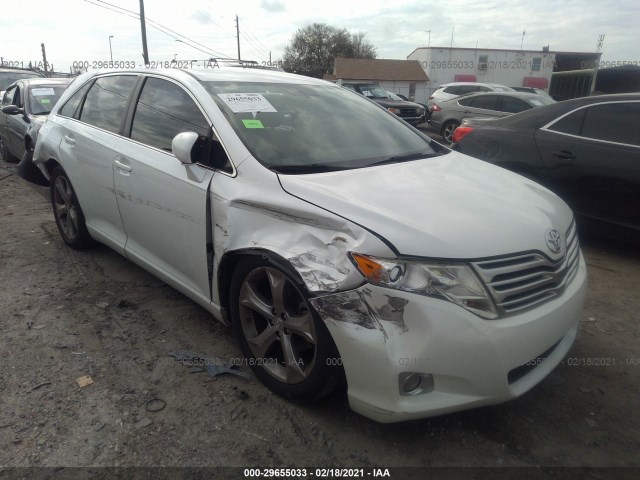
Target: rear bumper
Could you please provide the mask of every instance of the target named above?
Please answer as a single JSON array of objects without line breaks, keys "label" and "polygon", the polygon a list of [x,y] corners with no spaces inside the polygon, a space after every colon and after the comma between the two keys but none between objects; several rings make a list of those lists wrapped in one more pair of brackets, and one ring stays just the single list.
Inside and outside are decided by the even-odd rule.
[{"label": "rear bumper", "polygon": [[[582,256],[577,274],[561,296],[533,310],[514,316],[492,321],[483,320],[458,306],[443,300],[366,285],[356,290],[316,298],[311,301],[327,325],[337,345],[348,381],[348,397],[352,410],[377,421],[387,423],[423,418],[484,405],[500,403],[521,395],[540,382],[561,362],[575,340],[586,292],[586,267]],[[400,394],[400,375],[414,372],[433,376],[433,388],[414,395]],[[367,323],[362,312],[371,314],[374,319]],[[349,308],[350,314],[340,314]]]}]

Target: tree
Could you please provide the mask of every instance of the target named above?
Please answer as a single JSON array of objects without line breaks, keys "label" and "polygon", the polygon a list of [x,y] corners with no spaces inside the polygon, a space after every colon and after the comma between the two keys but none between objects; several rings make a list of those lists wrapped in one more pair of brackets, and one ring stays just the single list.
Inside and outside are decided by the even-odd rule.
[{"label": "tree", "polygon": [[284,71],[320,78],[326,73],[332,73],[335,57],[374,59],[377,54],[376,48],[365,39],[365,33],[350,34],[347,29],[338,29],[323,23],[315,23],[307,27],[298,30],[285,50],[283,60]]}]

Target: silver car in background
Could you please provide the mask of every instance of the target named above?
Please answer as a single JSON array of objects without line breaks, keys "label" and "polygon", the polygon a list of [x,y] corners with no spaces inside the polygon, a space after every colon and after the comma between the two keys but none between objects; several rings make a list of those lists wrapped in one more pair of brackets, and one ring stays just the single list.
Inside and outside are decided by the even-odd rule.
[{"label": "silver car in background", "polygon": [[570,208],[550,191],[518,175],[449,150],[365,98],[321,80],[273,71],[231,67],[194,71],[127,70],[83,74],[67,90],[40,131],[34,161],[51,182],[52,211],[62,238],[71,248],[85,248],[95,241],[104,243],[197,302],[232,329],[255,375],[272,391],[300,402],[318,399],[346,383],[351,409],[380,422],[408,420],[504,401],[519,396],[541,381],[566,355],[576,336],[586,289],[586,270]]},{"label": "silver car in background", "polygon": [[453,137],[455,129],[462,123],[463,119],[476,117],[495,118],[503,117],[555,102],[551,97],[530,93],[515,92],[498,92],[471,94],[437,102],[433,107],[431,117],[431,126],[435,131],[440,133],[443,139],[448,143],[455,141]]}]

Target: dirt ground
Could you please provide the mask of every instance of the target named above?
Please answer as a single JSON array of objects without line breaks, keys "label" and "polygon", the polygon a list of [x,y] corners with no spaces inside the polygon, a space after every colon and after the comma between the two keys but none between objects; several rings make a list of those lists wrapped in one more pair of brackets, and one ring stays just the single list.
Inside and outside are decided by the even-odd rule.
[{"label": "dirt ground", "polygon": [[[582,242],[589,269],[589,292],[578,338],[567,359],[543,382],[521,398],[505,404],[420,421],[391,425],[377,424],[350,411],[344,395],[336,395],[317,404],[300,406],[273,395],[252,376],[249,380],[228,374],[214,378],[177,363],[168,353],[185,349],[228,360],[241,355],[227,328],[213,320],[202,308],[104,246],[80,252],[66,248],[58,234],[48,202],[13,174],[11,164],[1,164],[0,175],[0,466],[323,466],[492,466],[640,466],[640,256],[638,248],[583,236]],[[95,383],[81,388],[75,380],[88,374]],[[167,406],[152,413],[146,407],[163,406],[152,399],[161,399]]]}]

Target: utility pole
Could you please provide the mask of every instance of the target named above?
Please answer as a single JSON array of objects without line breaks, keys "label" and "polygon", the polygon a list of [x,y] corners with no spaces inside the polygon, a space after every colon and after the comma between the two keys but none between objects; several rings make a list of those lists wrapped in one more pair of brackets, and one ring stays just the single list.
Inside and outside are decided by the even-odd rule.
[{"label": "utility pole", "polygon": [[41,43],[42,54],[44,66],[45,76],[48,76],[48,68],[46,56],[45,44],[43,43]]},{"label": "utility pole", "polygon": [[115,37],[112,35],[110,35],[109,38],[110,55],[110,59],[112,63],[113,61],[112,48],[111,39]]},{"label": "utility pole", "polygon": [[144,61],[146,68],[150,65],[148,53],[146,33],[146,25],[145,20],[144,5],[143,0],[140,0],[140,10],[141,32],[142,36],[143,56]]},{"label": "utility pole", "polygon": [[523,42],[525,37],[526,31],[526,26],[524,30],[523,30],[521,42],[521,52],[523,48]]},{"label": "utility pole", "polygon": [[[592,93],[595,89],[597,77],[598,69],[600,61],[601,55],[598,55],[595,65],[593,69],[592,82],[590,93]],[[598,38],[597,47],[597,53],[601,53],[602,48],[605,37],[605,34],[600,34]]]},{"label": "utility pole", "polygon": [[236,20],[237,40],[237,45],[238,57],[238,61],[241,61],[240,46],[239,27],[239,22],[238,15],[236,15]]}]

